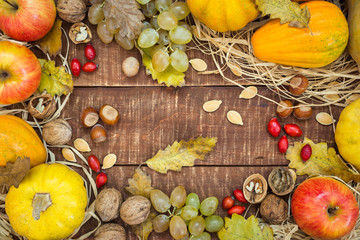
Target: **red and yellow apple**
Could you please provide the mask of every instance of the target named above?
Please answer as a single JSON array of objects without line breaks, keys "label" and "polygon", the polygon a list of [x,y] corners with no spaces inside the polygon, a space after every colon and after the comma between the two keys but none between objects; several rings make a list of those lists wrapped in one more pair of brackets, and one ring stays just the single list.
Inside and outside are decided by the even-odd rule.
[{"label": "red and yellow apple", "polygon": [[37,89],[40,83],[41,77],[41,66],[37,58],[34,53],[24,46],[7,41],[0,41],[0,104],[13,104],[24,100],[31,96]]},{"label": "red and yellow apple", "polygon": [[56,9],[55,5],[54,0],[0,0],[0,29],[6,34],[12,38],[16,40],[23,41],[32,41],[39,40],[49,32],[53,25],[56,17]]},{"label": "red and yellow apple", "polygon": [[308,179],[303,182],[296,188],[291,201],[291,211],[295,221],[302,231],[314,238],[323,239],[337,239],[347,235],[355,227],[359,213],[359,208],[355,197],[351,190],[344,184],[334,179],[327,177],[317,177]]}]

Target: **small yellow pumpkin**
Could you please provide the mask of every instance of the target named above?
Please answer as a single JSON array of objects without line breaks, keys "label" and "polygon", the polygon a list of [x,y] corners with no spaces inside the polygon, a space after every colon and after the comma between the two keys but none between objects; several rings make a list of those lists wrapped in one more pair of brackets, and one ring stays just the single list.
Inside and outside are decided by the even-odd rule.
[{"label": "small yellow pumpkin", "polygon": [[85,216],[85,209],[87,205],[87,194],[83,180],[80,175],[65,165],[55,163],[53,164],[41,164],[31,169],[21,182],[18,188],[11,187],[6,197],[5,204],[5,210],[9,218],[10,224],[17,233],[31,240],[58,240],[66,238],[73,233],[75,229],[79,227]]},{"label": "small yellow pumpkin", "polygon": [[244,27],[258,16],[259,12],[256,7],[254,0],[187,0],[187,3],[192,14],[194,16],[201,22],[213,30],[222,32],[229,31],[235,31],[240,29]]},{"label": "small yellow pumpkin", "polygon": [[335,136],[335,140],[338,147],[339,152],[344,159],[345,160],[350,163],[358,170],[360,170],[360,98],[343,109],[340,115],[339,120],[336,127]]},{"label": "small yellow pumpkin", "polygon": [[47,155],[46,150],[42,142],[32,127],[25,121],[18,117],[10,115],[0,115],[0,166],[5,166],[7,162],[13,162],[19,157],[29,157],[31,162],[31,167],[32,167],[45,162]]},{"label": "small yellow pumpkin", "polygon": [[348,10],[348,19],[350,36],[349,39],[348,50],[353,59],[356,61],[359,66],[360,66],[360,24],[359,26],[360,20],[360,1],[358,0],[347,0]]}]

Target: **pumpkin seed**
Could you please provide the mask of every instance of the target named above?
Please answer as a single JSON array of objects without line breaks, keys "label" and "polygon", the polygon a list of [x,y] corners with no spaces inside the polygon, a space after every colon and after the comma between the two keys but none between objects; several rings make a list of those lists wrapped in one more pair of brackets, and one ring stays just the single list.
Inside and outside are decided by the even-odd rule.
[{"label": "pumpkin seed", "polygon": [[192,59],[189,61],[193,68],[197,71],[201,72],[206,70],[207,69],[207,65],[205,61],[201,59],[197,58],[193,59]]},{"label": "pumpkin seed", "polygon": [[349,105],[351,103],[360,98],[360,94],[353,94],[349,96],[346,100],[345,104]]},{"label": "pumpkin seed", "polygon": [[63,148],[62,150],[62,154],[64,158],[68,161],[72,162],[76,162],[76,159],[74,153],[68,148]]},{"label": "pumpkin seed", "polygon": [[222,103],[222,101],[220,100],[212,100],[205,102],[203,105],[203,107],[204,111],[209,112],[213,112],[217,110],[220,106]]},{"label": "pumpkin seed", "polygon": [[83,139],[81,138],[76,138],[74,142],[74,146],[78,151],[83,152],[90,152],[91,150],[88,143]]},{"label": "pumpkin seed", "polygon": [[239,76],[239,77],[242,76],[242,71],[240,65],[236,63],[228,62],[228,64],[227,64],[230,69],[234,75]]},{"label": "pumpkin seed", "polygon": [[227,118],[232,124],[239,125],[243,125],[242,117],[241,116],[237,111],[231,110],[227,113]]},{"label": "pumpkin seed", "polygon": [[258,90],[255,86],[251,86],[246,88],[240,93],[239,98],[248,99],[250,99],[256,96],[258,91]]},{"label": "pumpkin seed", "polygon": [[116,163],[117,157],[115,154],[108,154],[108,155],[104,157],[103,162],[103,164],[102,169],[107,169],[111,167]]},{"label": "pumpkin seed", "polygon": [[325,125],[329,125],[335,122],[335,121],[332,117],[332,116],[325,112],[321,112],[316,115],[316,119],[320,124]]}]

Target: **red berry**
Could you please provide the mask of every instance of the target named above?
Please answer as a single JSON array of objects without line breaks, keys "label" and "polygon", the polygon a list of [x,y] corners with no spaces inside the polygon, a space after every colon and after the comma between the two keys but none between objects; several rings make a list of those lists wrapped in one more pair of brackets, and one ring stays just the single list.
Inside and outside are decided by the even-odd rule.
[{"label": "red berry", "polygon": [[73,59],[70,66],[72,74],[76,77],[78,77],[80,75],[81,69],[81,65],[80,61],[76,58],[73,58]]},{"label": "red berry", "polygon": [[85,55],[87,59],[91,61],[95,58],[96,54],[95,48],[90,44],[86,44],[88,45],[85,48]]},{"label": "red berry", "polygon": [[303,161],[307,161],[311,156],[312,154],[312,149],[310,145],[308,144],[307,144],[301,149],[301,153],[300,154]]},{"label": "red berry", "polygon": [[98,67],[98,65],[93,62],[88,62],[84,64],[82,68],[83,71],[86,72],[94,72]]},{"label": "red berry", "polygon": [[285,132],[290,136],[293,137],[300,137],[302,135],[302,131],[298,125],[294,124],[286,124],[284,127]]},{"label": "red berry", "polygon": [[236,205],[237,206],[234,206],[227,211],[228,214],[231,215],[235,213],[239,215],[240,215],[244,212],[246,208],[244,206],[240,206]]},{"label": "red berry", "polygon": [[94,171],[96,172],[100,172],[100,163],[98,158],[94,155],[90,155],[87,160],[88,160],[89,167]]},{"label": "red berry", "polygon": [[278,148],[280,152],[281,153],[285,153],[287,151],[288,147],[288,140],[286,136],[287,135],[285,135],[281,137],[278,143]]},{"label": "red berry", "polygon": [[268,124],[268,130],[271,135],[275,137],[279,136],[280,132],[281,132],[281,128],[280,124],[277,119],[277,117],[276,119],[275,117],[271,119]]},{"label": "red berry", "polygon": [[107,181],[107,175],[104,173],[102,172],[98,174],[96,178],[96,184],[97,188],[99,188],[103,186]]},{"label": "red berry", "polygon": [[230,196],[228,196],[224,198],[222,202],[222,206],[224,209],[228,209],[232,207],[234,203],[234,198]]},{"label": "red berry", "polygon": [[239,189],[235,189],[233,192],[233,194],[238,201],[243,203],[247,203],[247,200],[245,199],[243,191]]}]

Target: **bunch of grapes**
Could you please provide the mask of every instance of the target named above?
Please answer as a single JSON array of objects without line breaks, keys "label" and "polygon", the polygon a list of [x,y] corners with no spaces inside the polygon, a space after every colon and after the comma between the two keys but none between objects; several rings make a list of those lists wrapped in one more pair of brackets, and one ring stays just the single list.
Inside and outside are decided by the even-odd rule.
[{"label": "bunch of grapes", "polygon": [[156,211],[160,213],[153,220],[153,228],[155,232],[159,233],[167,231],[169,228],[171,236],[176,239],[208,240],[212,239],[209,232],[217,232],[223,228],[224,222],[221,216],[213,215],[218,206],[218,199],[215,197],[209,197],[200,202],[198,195],[195,193],[191,193],[187,195],[185,188],[182,186],[178,186],[171,192],[170,199],[163,191],[156,189],[152,190],[150,196],[151,202]]}]

